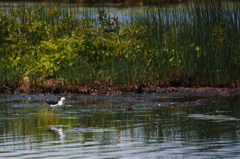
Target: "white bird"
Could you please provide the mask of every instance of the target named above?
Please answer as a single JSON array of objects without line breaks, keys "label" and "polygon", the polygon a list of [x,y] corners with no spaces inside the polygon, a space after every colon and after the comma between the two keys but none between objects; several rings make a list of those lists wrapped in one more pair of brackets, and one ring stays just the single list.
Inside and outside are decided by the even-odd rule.
[{"label": "white bird", "polygon": [[60,101],[46,101],[46,103],[50,104],[51,108],[47,110],[49,111],[47,113],[51,110],[54,109],[55,112],[56,109],[60,109],[64,107],[65,107],[65,99],[66,101],[65,97],[61,97]]}]

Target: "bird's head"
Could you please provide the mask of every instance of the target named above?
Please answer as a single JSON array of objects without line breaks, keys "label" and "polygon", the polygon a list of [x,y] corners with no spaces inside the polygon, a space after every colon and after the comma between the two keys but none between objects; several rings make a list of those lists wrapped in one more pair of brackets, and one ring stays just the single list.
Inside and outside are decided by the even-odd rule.
[{"label": "bird's head", "polygon": [[61,102],[64,102],[66,100],[65,97],[61,97]]}]

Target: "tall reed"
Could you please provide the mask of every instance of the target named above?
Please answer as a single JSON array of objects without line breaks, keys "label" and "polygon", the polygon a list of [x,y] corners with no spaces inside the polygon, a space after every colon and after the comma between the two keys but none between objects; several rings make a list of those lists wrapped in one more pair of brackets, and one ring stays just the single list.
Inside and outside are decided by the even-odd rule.
[{"label": "tall reed", "polygon": [[[1,47],[0,52],[1,56],[0,61],[0,77],[1,86],[5,86],[16,87],[20,85],[20,79],[25,76],[30,77],[32,82],[36,81],[40,82],[42,78],[51,78],[60,79],[62,84],[73,84],[80,85],[101,82],[123,86],[127,84],[148,83],[158,80],[158,85],[163,86],[212,86],[229,85],[232,83],[237,83],[239,78],[239,51],[240,47],[239,40],[239,7],[238,3],[230,4],[232,3],[199,3],[189,3],[189,4],[176,7],[151,7],[147,6],[133,9],[124,9],[120,11],[121,15],[114,15],[111,8],[85,8],[71,5],[66,7],[59,4],[49,4],[28,6],[20,5],[16,9],[14,6],[3,8],[0,13],[0,43]],[[177,79],[184,81],[177,84],[172,82]]]}]

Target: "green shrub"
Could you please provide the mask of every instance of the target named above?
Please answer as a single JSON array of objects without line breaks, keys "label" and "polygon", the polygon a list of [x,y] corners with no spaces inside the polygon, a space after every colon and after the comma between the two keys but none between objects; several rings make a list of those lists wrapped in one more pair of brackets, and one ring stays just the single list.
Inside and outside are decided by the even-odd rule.
[{"label": "green shrub", "polygon": [[[144,7],[132,12],[129,16],[130,20],[121,19],[130,23],[123,23],[117,17],[113,17],[105,10],[99,10],[96,17],[92,9],[83,9],[87,16],[77,19],[78,9],[74,8],[69,12],[68,8],[39,6],[17,9],[13,8],[7,11],[3,10],[0,11],[0,32],[1,36],[0,41],[0,77],[1,86],[7,85],[11,87],[17,87],[22,78],[26,76],[30,77],[32,82],[37,81],[43,77],[48,78],[60,79],[63,84],[73,84],[80,85],[93,83],[97,81],[123,86],[127,84],[146,83],[156,80],[156,76],[160,84],[168,86],[173,78],[177,78],[186,79],[190,78],[195,79],[198,86],[218,86],[224,83],[228,83],[237,82],[239,78],[239,52],[240,48],[239,37],[239,5],[232,7],[214,3],[210,4],[201,3],[180,8],[156,7]],[[126,10],[122,14],[129,14]]]}]

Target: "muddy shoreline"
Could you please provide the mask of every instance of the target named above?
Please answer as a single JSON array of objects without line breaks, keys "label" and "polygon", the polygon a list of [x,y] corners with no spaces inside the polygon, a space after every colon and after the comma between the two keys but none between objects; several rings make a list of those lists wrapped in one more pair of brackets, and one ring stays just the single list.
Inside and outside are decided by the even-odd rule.
[{"label": "muddy shoreline", "polygon": [[118,88],[117,86],[101,85],[85,85],[81,86],[75,85],[70,85],[62,86],[58,84],[52,84],[48,85],[36,85],[34,88],[29,86],[23,85],[14,90],[8,87],[4,87],[6,88],[0,92],[0,93],[7,94],[48,94],[77,95],[75,94],[84,95],[108,95],[106,96],[113,95],[111,96],[118,95],[122,95],[126,94],[128,95],[135,94],[154,93],[170,95],[193,96],[231,96],[240,95],[240,88],[223,87],[219,88],[213,87],[163,87],[151,85],[148,86],[144,84],[132,85],[125,86],[124,89]]},{"label": "muddy shoreline", "polygon": [[[51,87],[45,87],[40,89],[36,87],[34,89],[27,87],[22,86],[13,91],[8,89],[4,92],[0,92],[0,103],[18,101],[37,104],[42,103],[46,103],[43,101],[51,100],[55,100],[63,96],[67,98],[69,102],[76,101],[84,105],[89,104],[97,104],[105,102],[109,100],[119,100],[128,102],[141,102],[148,106],[148,109],[155,109],[155,107],[179,107],[201,105],[207,105],[216,102],[214,98],[223,97],[234,97],[240,95],[240,88],[235,88],[225,87],[221,88],[207,87],[171,87],[163,88],[155,86],[146,86],[142,84],[137,86],[132,86],[127,90],[121,90],[116,87],[105,87],[99,88],[87,86],[72,86],[58,87],[55,85],[51,85]],[[196,100],[192,101],[180,101],[164,102],[164,99],[173,98],[178,98],[181,97],[192,97]],[[125,111],[132,111],[132,107],[127,106],[121,109]]]}]

